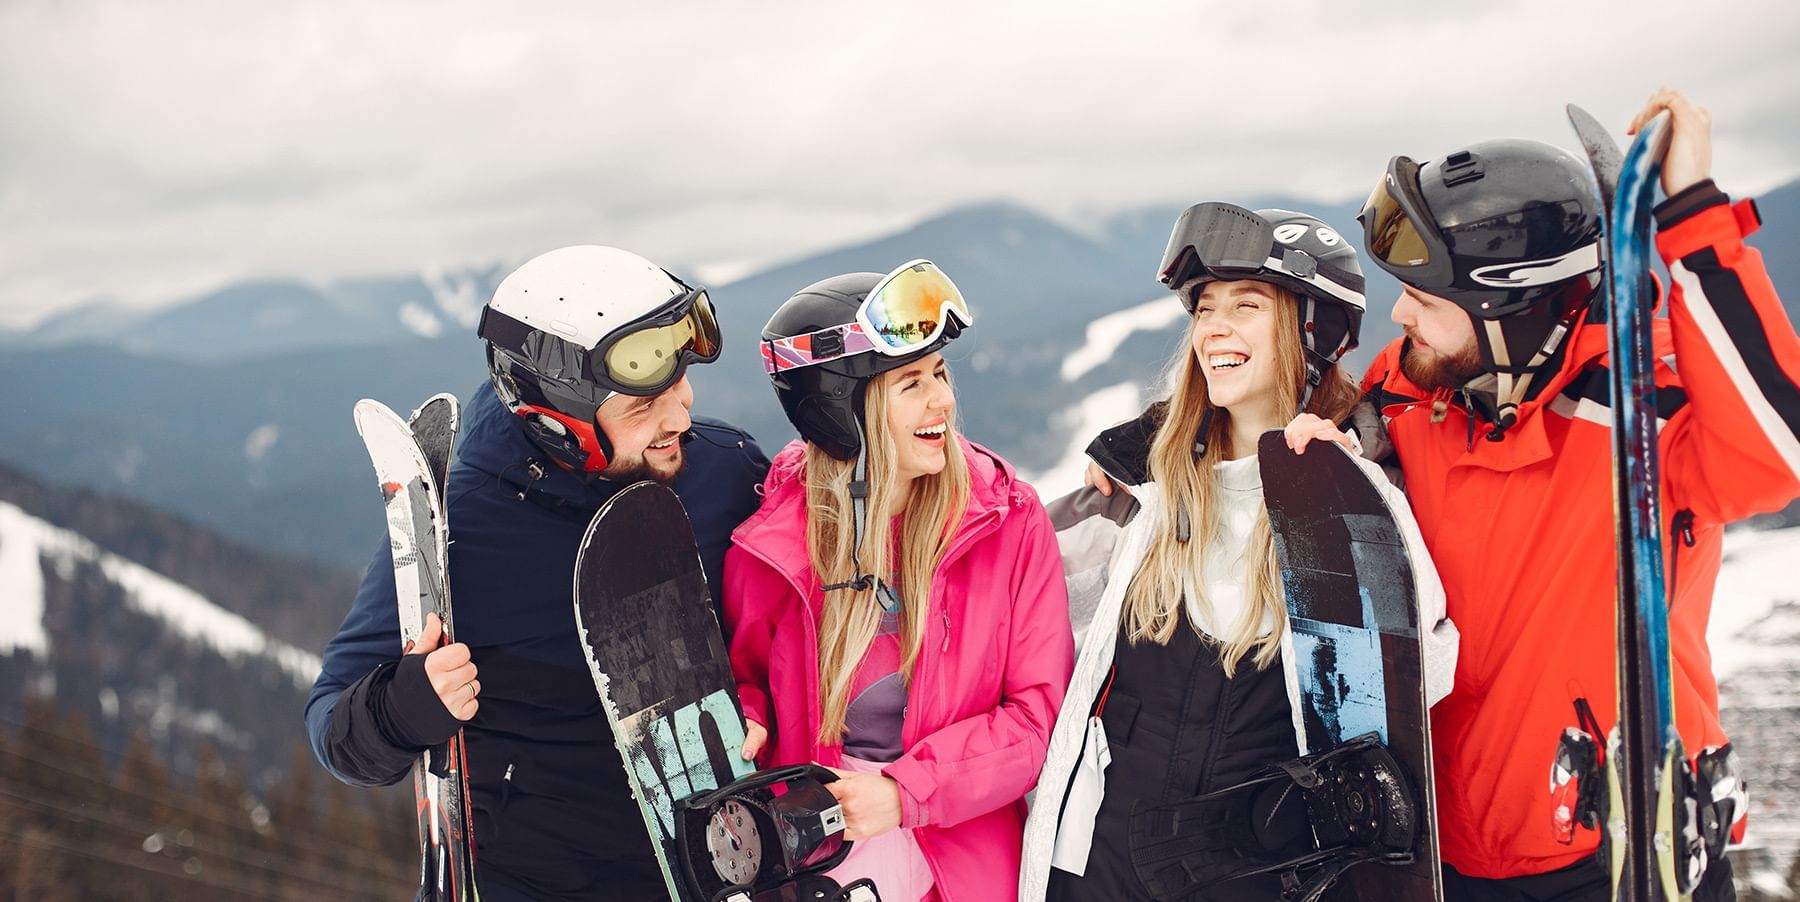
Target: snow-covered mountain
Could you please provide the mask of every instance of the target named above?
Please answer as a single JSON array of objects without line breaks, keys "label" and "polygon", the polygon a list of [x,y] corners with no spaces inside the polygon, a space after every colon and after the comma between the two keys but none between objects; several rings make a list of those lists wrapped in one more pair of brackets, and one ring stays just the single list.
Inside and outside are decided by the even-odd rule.
[{"label": "snow-covered mountain", "polygon": [[144,731],[158,757],[190,772],[207,745],[257,781],[273,779],[304,745],[299,728],[301,705],[319,669],[318,652],[346,606],[351,584],[347,575],[270,559],[168,516],[125,502],[47,487],[0,468],[0,688],[0,726],[22,722],[26,696],[45,699],[81,715],[104,746],[117,753],[133,728]]},{"label": "snow-covered mountain", "polygon": [[156,621],[171,634],[201,650],[218,655],[237,666],[271,663],[287,673],[298,688],[308,688],[320,670],[319,656],[268,636],[258,625],[223,608],[192,589],[129,559],[103,550],[83,537],[32,515],[13,504],[0,501],[0,586],[6,586],[5,602],[0,607],[0,654],[26,654],[48,661],[56,653],[44,628],[52,581],[72,582],[81,568],[92,568],[116,591],[126,610]]}]

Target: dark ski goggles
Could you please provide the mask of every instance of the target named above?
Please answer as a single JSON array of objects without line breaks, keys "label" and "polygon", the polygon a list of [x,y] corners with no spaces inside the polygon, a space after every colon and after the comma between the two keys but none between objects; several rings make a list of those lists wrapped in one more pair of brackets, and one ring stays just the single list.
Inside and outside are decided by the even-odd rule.
[{"label": "dark ski goggles", "polygon": [[1262,274],[1271,262],[1276,245],[1273,224],[1252,211],[1229,203],[1208,202],[1192,206],[1183,212],[1174,227],[1159,270],[1159,280],[1172,289],[1196,277],[1210,275],[1223,280],[1241,279]]},{"label": "dark ski goggles", "polygon": [[954,319],[961,329],[973,325],[973,314],[966,300],[947,275],[926,259],[910,261],[883,277],[859,306],[853,322],[800,335],[763,341],[762,353],[765,370],[771,374],[869,352],[890,356],[901,356],[922,350],[940,339]]},{"label": "dark ski goggles", "polygon": [[610,391],[635,396],[655,396],[678,382],[689,364],[716,361],[722,347],[722,336],[706,290],[694,288],[638,319],[611,332],[591,350],[487,307],[483,310],[478,336],[528,362],[535,370],[549,378],[566,381],[579,380],[594,383]]},{"label": "dark ski goggles", "polygon": [[1419,184],[1420,164],[1405,155],[1390,158],[1387,170],[1375,186],[1358,217],[1364,229],[1366,250],[1391,270],[1405,270],[1405,281],[1421,289],[1447,289],[1453,286],[1455,278],[1454,264],[1447,245],[1425,203]]}]

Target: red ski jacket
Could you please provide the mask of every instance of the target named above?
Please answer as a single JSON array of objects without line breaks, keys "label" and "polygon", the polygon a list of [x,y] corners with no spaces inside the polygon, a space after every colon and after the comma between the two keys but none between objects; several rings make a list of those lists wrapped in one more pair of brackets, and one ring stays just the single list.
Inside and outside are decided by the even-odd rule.
[{"label": "red ski jacket", "polygon": [[[1586,697],[1607,732],[1616,720],[1614,625],[1616,566],[1605,326],[1588,323],[1572,334],[1563,364],[1500,441],[1489,441],[1453,392],[1425,393],[1400,374],[1401,339],[1385,348],[1362,383],[1384,414],[1417,521],[1445,585],[1448,613],[1464,636],[1453,691],[1431,711],[1442,859],[1467,876],[1503,878],[1548,872],[1594,853],[1599,836],[1582,828],[1566,846],[1554,837],[1550,774],[1562,731],[1578,725],[1574,701]],[[1663,526],[1671,589],[1670,622],[1678,728],[1689,756],[1725,744],[1706,634],[1725,523],[1776,509],[1800,494],[1800,344],[1755,250],[1742,242],[1760,223],[1748,200],[1734,206],[1707,181],[1659,206],[1657,245],[1673,276],[1667,316],[1655,324],[1663,515],[1692,527]]]}]

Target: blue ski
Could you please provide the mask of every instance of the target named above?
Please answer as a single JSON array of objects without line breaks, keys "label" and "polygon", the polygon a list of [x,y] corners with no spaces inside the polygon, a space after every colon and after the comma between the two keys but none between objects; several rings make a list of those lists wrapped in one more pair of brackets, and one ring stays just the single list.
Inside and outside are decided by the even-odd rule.
[{"label": "blue ski", "polygon": [[1606,213],[1604,260],[1605,266],[1618,565],[1617,588],[1618,719],[1608,754],[1610,861],[1616,898],[1636,902],[1687,898],[1698,877],[1676,821],[1676,775],[1687,763],[1675,723],[1660,506],[1653,335],[1656,297],[1650,270],[1653,238],[1651,209],[1668,140],[1668,113],[1661,114],[1645,125],[1621,159],[1609,135],[1586,113],[1571,105],[1569,116],[1589,155]]}]

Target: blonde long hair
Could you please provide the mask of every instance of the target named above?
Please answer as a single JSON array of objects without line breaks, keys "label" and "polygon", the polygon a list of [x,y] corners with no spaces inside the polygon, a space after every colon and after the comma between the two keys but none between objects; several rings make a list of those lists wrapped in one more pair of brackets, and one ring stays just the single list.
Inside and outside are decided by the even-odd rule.
[{"label": "blonde long hair", "polygon": [[[898,370],[869,379],[865,389],[863,438],[868,459],[868,517],[861,546],[860,571],[886,582],[887,574],[898,573],[899,585],[894,588],[900,601],[901,676],[909,685],[926,628],[931,581],[965,512],[972,484],[969,469],[958,442],[954,419],[946,423],[946,467],[937,474],[919,476],[903,486],[899,481],[896,440],[888,424],[886,386]],[[880,609],[876,585],[867,589],[845,588],[826,592],[818,638],[821,717],[817,741],[827,745],[841,742],[854,673],[877,633]],[[854,511],[848,489],[854,462],[837,460],[809,442],[805,450],[805,480],[808,509],[806,532],[809,555],[820,586],[853,580]],[[895,522],[885,513],[896,509],[904,492],[906,513]]]},{"label": "blonde long hair", "polygon": [[[1216,464],[1225,459],[1231,427],[1229,411],[1212,406],[1193,346],[1197,318],[1191,322],[1182,349],[1171,359],[1164,382],[1172,387],[1150,453],[1150,473],[1165,502],[1147,554],[1127,588],[1121,622],[1132,644],[1144,639],[1166,646],[1178,624],[1177,610],[1190,591],[1199,610],[1211,619],[1212,610],[1203,590],[1205,553],[1218,528]],[[1233,625],[1220,625],[1220,656],[1228,677],[1247,655],[1260,670],[1278,655],[1286,614],[1278,563],[1265,506],[1258,515],[1246,554],[1248,573],[1245,610]],[[1297,296],[1287,288],[1271,285],[1275,292],[1275,362],[1282,410],[1296,410],[1306,378]],[[1305,410],[1335,422],[1344,422],[1358,401],[1359,391],[1337,364],[1327,369]],[[1214,410],[1203,457],[1195,461],[1191,450],[1207,410]],[[1191,527],[1188,542],[1177,538],[1177,519],[1184,510]],[[1265,618],[1276,624],[1268,635],[1258,635]],[[1189,284],[1182,291],[1197,291],[1201,286]]]}]

